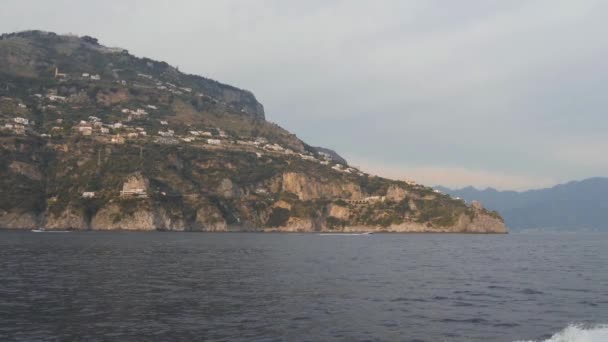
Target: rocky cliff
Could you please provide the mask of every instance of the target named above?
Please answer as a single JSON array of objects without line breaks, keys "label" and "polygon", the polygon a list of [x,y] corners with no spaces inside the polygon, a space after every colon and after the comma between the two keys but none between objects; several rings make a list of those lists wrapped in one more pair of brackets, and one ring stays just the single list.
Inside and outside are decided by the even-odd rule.
[{"label": "rocky cliff", "polygon": [[0,228],[29,229],[43,226],[49,229],[99,230],[235,231],[287,231],[291,232],[336,231],[438,232],[505,233],[506,229],[499,215],[478,206],[471,206],[426,187],[369,175],[350,166],[336,154],[311,147],[287,131],[265,120],[263,108],[251,93],[198,76],[186,75],[165,63],[132,56],[125,50],[106,48],[90,37],[70,37],[41,32],[25,32],[0,37],[0,85],[0,93]]}]

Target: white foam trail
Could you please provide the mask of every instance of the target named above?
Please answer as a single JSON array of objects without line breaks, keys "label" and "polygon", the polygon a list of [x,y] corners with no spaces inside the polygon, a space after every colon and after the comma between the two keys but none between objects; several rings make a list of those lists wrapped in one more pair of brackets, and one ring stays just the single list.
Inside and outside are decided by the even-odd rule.
[{"label": "white foam trail", "polygon": [[554,335],[550,338],[542,342],[608,342],[608,325],[585,326],[581,325],[569,325],[568,327]]}]

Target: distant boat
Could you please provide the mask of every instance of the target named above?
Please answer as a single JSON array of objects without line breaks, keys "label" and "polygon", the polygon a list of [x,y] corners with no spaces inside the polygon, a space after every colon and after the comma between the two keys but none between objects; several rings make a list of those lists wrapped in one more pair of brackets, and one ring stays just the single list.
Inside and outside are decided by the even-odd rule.
[{"label": "distant boat", "polygon": [[48,231],[44,228],[41,228],[37,229],[31,230],[32,232],[37,233],[68,233],[71,231]]},{"label": "distant boat", "polygon": [[367,235],[371,235],[374,233],[372,232],[366,232],[364,233],[322,233],[318,235],[323,236],[356,236]]}]

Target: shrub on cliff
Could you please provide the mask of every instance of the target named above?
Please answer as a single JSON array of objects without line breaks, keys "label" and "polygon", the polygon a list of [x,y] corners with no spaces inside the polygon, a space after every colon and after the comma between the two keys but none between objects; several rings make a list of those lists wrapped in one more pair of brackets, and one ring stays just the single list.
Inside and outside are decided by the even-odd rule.
[{"label": "shrub on cliff", "polygon": [[286,225],[290,217],[290,210],[283,208],[274,208],[270,215],[270,216],[266,223],[266,226],[274,228],[277,227],[281,227]]}]

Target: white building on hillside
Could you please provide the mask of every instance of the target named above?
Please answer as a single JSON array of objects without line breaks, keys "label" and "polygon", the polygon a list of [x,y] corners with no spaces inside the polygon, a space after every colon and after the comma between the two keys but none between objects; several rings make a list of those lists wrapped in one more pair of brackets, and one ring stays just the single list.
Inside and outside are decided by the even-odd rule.
[{"label": "white building on hillside", "polygon": [[24,125],[28,125],[29,124],[29,120],[25,118],[19,117],[17,117],[13,119],[14,122],[20,124]]},{"label": "white building on hillside", "polygon": [[64,102],[66,99],[66,97],[54,95],[51,95],[47,96],[48,99],[55,102]]},{"label": "white building on hillside", "polygon": [[82,198],[94,198],[95,196],[95,192],[83,192],[82,194]]}]

